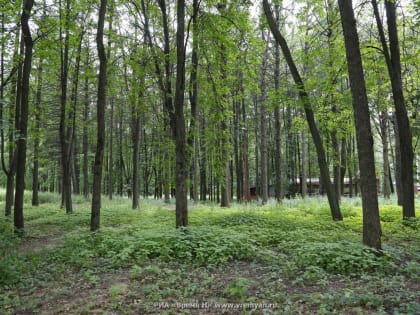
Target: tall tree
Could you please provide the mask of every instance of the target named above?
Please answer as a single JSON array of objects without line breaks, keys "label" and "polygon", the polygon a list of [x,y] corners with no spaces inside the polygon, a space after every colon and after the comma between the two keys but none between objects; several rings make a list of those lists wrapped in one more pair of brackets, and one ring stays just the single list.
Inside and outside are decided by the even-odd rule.
[{"label": "tall tree", "polygon": [[39,186],[39,158],[40,144],[41,106],[42,96],[43,74],[43,60],[44,59],[40,58],[38,67],[36,95],[35,97],[34,108],[35,125],[34,130],[35,135],[33,153],[33,165],[32,188],[32,206],[39,206],[39,198],[38,194]]},{"label": "tall tree", "polygon": [[286,41],[279,31],[278,26],[273,16],[268,0],[263,0],[263,6],[271,31],[273,34],[276,41],[280,46],[298,90],[299,96],[303,105],[309,128],[316,148],[318,159],[318,163],[320,171],[322,186],[326,190],[332,216],[333,220],[342,220],[342,216],[339,205],[338,198],[331,183],[327,162],[326,161],[325,152],[322,141],[314,116],[308,93],[306,91],[304,83],[300,75]]},{"label": "tall tree", "polygon": [[96,231],[100,226],[101,193],[102,174],[105,143],[105,112],[106,104],[107,82],[107,58],[103,40],[104,34],[104,26],[107,7],[107,0],[101,0],[98,15],[98,22],[96,40],[99,59],[98,89],[97,100],[97,140],[94,165],[93,174],[94,175],[93,182],[91,218],[91,222],[90,227],[91,231]]},{"label": "tall tree", "polygon": [[[280,89],[280,48],[276,41],[275,48],[275,55],[274,82],[274,86],[277,104],[274,110],[275,128],[275,183],[276,187],[275,191],[276,199],[279,203],[282,198],[282,149],[281,145],[282,141],[281,124],[280,116],[281,116],[279,97]],[[275,12],[277,25],[279,25],[280,15],[280,6],[276,4],[275,8]],[[302,193],[303,197],[305,195]]]},{"label": "tall tree", "polygon": [[177,63],[176,86],[174,105],[175,109],[175,128],[176,162],[176,227],[187,226],[188,224],[187,186],[187,164],[188,158],[186,152],[186,133],[184,111],[185,74],[185,45],[184,41],[185,15],[185,0],[177,0],[177,30],[176,35],[177,57]]},{"label": "tall tree", "polygon": [[377,189],[374,158],[372,129],[371,131],[369,107],[364,76],[358,36],[354,14],[351,0],[338,0],[343,31],[350,84],[356,129],[358,156],[360,171],[360,177],[362,197],[363,219],[363,242],[367,245],[377,249],[381,249],[381,232],[377,194]]},{"label": "tall tree", "polygon": [[33,41],[29,25],[29,20],[34,1],[35,0],[24,0],[21,17],[21,26],[24,44],[24,56],[21,89],[21,101],[18,114],[16,112],[16,119],[18,119],[18,130],[19,137],[17,141],[17,165],[19,165],[16,172],[16,182],[14,208],[14,227],[17,232],[22,232],[24,227],[23,207],[25,183],[27,137],[28,115],[30,88],[30,78],[32,59]]},{"label": "tall tree", "polygon": [[199,58],[198,51],[199,47],[198,42],[199,38],[198,36],[199,30],[198,17],[200,4],[199,0],[193,0],[192,27],[192,41],[191,64],[191,70],[189,86],[189,97],[191,109],[190,134],[188,143],[193,151],[191,165],[192,189],[192,198],[194,201],[198,201],[199,179],[199,151],[198,132],[199,122],[197,101],[198,99],[198,74]]},{"label": "tall tree", "polygon": [[266,81],[268,61],[268,56],[269,34],[265,40],[265,35],[263,30],[263,39],[266,43],[266,47],[264,51],[262,63],[261,68],[261,96],[259,104],[260,108],[260,128],[261,148],[260,146],[261,154],[261,194],[262,204],[266,204],[268,200],[268,159],[267,129],[267,122],[268,124],[267,115],[267,83]]},{"label": "tall tree", "polygon": [[[9,76],[9,80],[11,83],[11,97],[9,97],[15,101],[15,109],[11,108],[9,109],[8,118],[9,123],[6,129],[5,123],[1,129],[0,127],[1,155],[1,163],[3,172],[6,174],[6,187],[5,210],[5,215],[10,217],[14,199],[14,187],[16,168],[15,134],[18,122],[15,119],[15,114],[16,110],[20,105],[21,83],[22,75],[22,64],[20,61],[20,54],[23,54],[23,42],[20,40],[21,36],[21,28],[16,28],[13,55],[12,59],[14,66]],[[8,80],[4,78],[5,70],[5,44],[6,42],[2,36],[1,77],[1,93],[0,114],[0,118],[3,123],[4,119],[4,114],[6,109],[4,99],[5,95],[4,91],[7,84]],[[5,35],[4,14],[2,14],[2,34]],[[5,143],[8,142],[8,164],[5,158],[6,152]],[[5,135],[5,129],[8,130],[7,141]],[[16,123],[13,125],[13,120]]]},{"label": "tall tree", "polygon": [[403,210],[403,217],[415,217],[414,195],[413,182],[413,156],[412,137],[403,91],[400,51],[397,26],[396,7],[395,0],[385,0],[385,6],[387,19],[389,43],[389,48],[386,39],[376,0],[372,0],[373,8],[383,52],[391,82],[392,92],[395,110],[396,121],[398,126],[398,132],[395,136],[399,138],[401,166],[402,204]]},{"label": "tall tree", "polygon": [[[67,96],[69,64],[70,27],[70,0],[66,0],[65,8],[61,8],[61,0],[59,1],[60,6],[60,41],[62,45],[60,52],[61,67],[60,72],[61,93],[60,98],[60,129],[59,129],[61,149],[62,185],[62,207],[65,207],[68,214],[72,213],[71,178],[71,159],[70,155],[71,151],[71,136],[72,134],[69,127],[69,122],[67,118],[68,111],[67,110]],[[63,14],[63,9],[64,11],[64,17]]]}]

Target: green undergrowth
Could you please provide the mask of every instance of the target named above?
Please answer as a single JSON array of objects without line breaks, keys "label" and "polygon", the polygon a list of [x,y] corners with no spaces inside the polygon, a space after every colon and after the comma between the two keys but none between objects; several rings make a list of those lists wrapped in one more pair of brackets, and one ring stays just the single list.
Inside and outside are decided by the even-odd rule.
[{"label": "green undergrowth", "polygon": [[[25,234],[22,239],[14,235],[10,219],[0,219],[0,256],[0,310],[33,309],[40,307],[24,303],[38,303],[34,299],[19,297],[20,290],[26,297],[31,296],[30,288],[46,288],[57,282],[66,288],[66,281],[81,281],[93,288],[103,281],[101,274],[129,271],[129,279],[143,279],[142,299],[152,301],[162,294],[162,285],[157,284],[174,275],[170,265],[180,270],[200,270],[208,275],[208,289],[199,289],[204,280],[190,279],[186,296],[192,299],[218,292],[222,301],[251,302],[267,300],[275,300],[284,304],[284,310],[300,311],[294,304],[301,300],[326,313],[339,309],[372,309],[386,312],[386,306],[407,313],[418,309],[419,294],[412,291],[411,285],[419,282],[420,267],[419,240],[419,219],[401,220],[401,207],[384,200],[380,208],[383,233],[383,251],[381,255],[362,245],[362,217],[360,199],[345,199],[342,203],[343,222],[331,221],[326,199],[286,200],[280,205],[272,201],[263,206],[256,203],[245,205],[234,204],[231,208],[223,209],[214,204],[195,203],[190,205],[189,215],[190,225],[186,228],[174,229],[175,215],[174,204],[151,200],[142,201],[140,210],[131,210],[127,199],[117,197],[112,201],[104,200],[101,212],[101,229],[93,233],[89,231],[90,203],[77,196],[73,214],[69,215],[59,208],[56,195],[47,194],[41,207],[25,207]],[[392,280],[389,291],[369,295],[360,288],[352,288],[357,283],[376,283],[391,276]],[[126,284],[117,283],[106,291],[111,308],[117,307],[119,296],[138,295],[138,291],[130,293]],[[221,276],[226,268],[239,263],[252,270],[260,270],[258,274],[245,271],[234,276]],[[303,298],[293,291],[290,296],[282,294],[288,290],[283,281],[288,282],[290,287],[306,287],[325,288],[305,293]],[[328,288],[337,279],[344,279],[351,288],[335,288],[342,293],[339,298]],[[168,296],[180,298],[178,290],[167,289]],[[219,275],[220,287],[215,287],[211,274]],[[156,279],[149,283],[144,278],[152,273]],[[396,287],[400,287],[396,298]]]}]

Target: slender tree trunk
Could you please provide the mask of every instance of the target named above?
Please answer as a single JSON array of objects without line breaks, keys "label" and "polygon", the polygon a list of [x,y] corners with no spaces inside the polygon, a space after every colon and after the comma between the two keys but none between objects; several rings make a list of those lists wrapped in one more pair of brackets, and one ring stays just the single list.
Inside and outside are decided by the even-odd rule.
[{"label": "slender tree trunk", "polygon": [[39,154],[40,136],[41,114],[42,89],[43,81],[43,62],[42,57],[39,61],[38,70],[37,86],[34,106],[35,128],[34,150],[33,155],[33,162],[32,185],[32,206],[39,206],[39,198],[38,194],[39,188]]},{"label": "slender tree trunk", "polygon": [[[259,103],[260,105],[260,117],[261,139],[261,194],[262,204],[266,204],[268,200],[268,156],[267,133],[267,117],[266,104],[267,100],[266,81],[266,72],[268,57],[268,48],[269,36],[267,36],[266,47],[264,52],[263,61],[261,67],[261,99]],[[264,39],[264,33],[263,35],[263,41]]]},{"label": "slender tree trunk", "polygon": [[136,108],[133,109],[132,128],[133,149],[132,158],[133,167],[132,184],[133,193],[132,202],[132,209],[136,209],[139,208],[139,196],[140,192],[139,185],[139,161],[140,139],[140,119],[139,114]]},{"label": "slender tree trunk", "polygon": [[107,59],[103,41],[103,36],[105,17],[107,6],[107,0],[101,0],[98,17],[98,23],[96,40],[99,59],[98,91],[97,100],[97,142],[95,155],[92,199],[91,218],[91,222],[90,227],[91,231],[96,231],[100,226],[101,193],[102,171],[105,142],[105,112],[106,104],[107,82]]},{"label": "slender tree trunk", "polygon": [[365,83],[357,29],[351,0],[338,0],[340,10],[346,53],[354,113],[354,117],[356,129],[358,155],[360,171],[360,178],[362,194],[363,222],[363,242],[367,245],[374,248],[381,249],[381,229],[380,225],[377,192],[372,133],[371,129],[369,107]]},{"label": "slender tree trunk", "polygon": [[[275,149],[276,147],[275,156],[275,161],[274,166],[276,174],[276,199],[279,203],[283,197],[282,188],[282,176],[283,176],[281,168],[282,155],[281,148],[281,144],[282,136],[281,132],[280,111],[280,104],[278,104],[274,110],[274,121],[275,135],[276,133],[275,140]],[[278,95],[280,88],[280,47],[276,42],[275,59],[276,64],[274,70],[274,89]]]},{"label": "slender tree trunk", "polygon": [[[82,138],[83,156],[83,194],[85,198],[88,198],[90,190],[89,187],[89,148],[88,135],[89,113],[89,78],[86,74],[84,85],[84,97],[83,120],[83,134]],[[89,47],[87,47],[86,52],[86,61],[85,66],[87,67],[89,63]]]},{"label": "slender tree trunk", "polygon": [[[140,134],[141,130],[140,123],[140,106],[139,102],[143,102],[143,92],[141,92],[136,95],[135,99],[131,105],[131,110],[132,116],[131,121],[132,141],[133,145],[132,158],[133,169],[132,178],[132,209],[139,209],[140,186],[139,188],[140,178],[139,164],[140,152]],[[144,83],[144,78],[141,74],[140,83],[140,88],[142,91]]]},{"label": "slender tree trunk", "polygon": [[396,185],[397,199],[397,204],[401,206],[403,205],[403,193],[402,172],[402,165],[401,160],[402,162],[401,151],[401,144],[399,136],[399,129],[398,124],[396,120],[396,115],[394,114],[392,118],[393,120],[394,134],[395,160],[395,164],[394,168]]},{"label": "slender tree trunk", "polygon": [[[22,64],[18,62],[19,54],[23,56],[23,41],[20,40],[21,37],[20,28],[17,28],[15,34],[15,41],[13,57],[13,63],[18,64],[16,67],[16,73],[12,75],[11,99],[15,99],[15,109],[10,108],[9,110],[8,119],[10,122],[15,121],[15,126],[9,123],[8,130],[9,153],[8,166],[6,166],[5,155],[5,136],[4,134],[5,128],[0,128],[1,142],[1,163],[3,171],[6,175],[6,187],[5,210],[5,216],[10,216],[14,200],[14,182],[16,170],[16,153],[14,148],[15,140],[14,133],[17,128],[18,122],[15,118],[15,114],[20,107],[21,84],[22,70]],[[1,64],[2,70],[1,101],[4,100],[4,91],[5,83],[3,78],[4,70],[4,54],[2,54]],[[1,102],[0,115],[0,120],[3,121],[3,116],[4,104]],[[3,46],[6,41],[2,41]],[[3,47],[1,51],[5,51]]]},{"label": "slender tree trunk", "polygon": [[81,58],[83,39],[85,32],[83,29],[80,34],[76,54],[75,67],[72,82],[71,94],[70,98],[71,108],[69,115],[69,120],[71,120],[71,128],[67,128],[67,133],[66,137],[69,144],[68,153],[69,160],[67,161],[70,172],[71,177],[70,184],[73,180],[73,192],[79,195],[80,191],[80,185],[79,181],[80,177],[80,172],[78,150],[78,145],[76,139],[76,118],[78,95],[79,82],[80,68]]},{"label": "slender tree trunk", "polygon": [[[230,158],[228,154],[228,146],[230,145],[230,141],[229,136],[227,136],[229,128],[227,118],[224,113],[220,126],[222,133],[223,137],[220,141],[222,158],[225,164],[223,169],[224,174],[220,189],[221,193],[221,207],[230,207],[230,195],[231,197],[230,189],[231,185]],[[221,80],[225,81],[227,77],[227,70],[226,47],[222,43],[220,48],[222,61],[221,68]],[[226,93],[222,93],[221,97],[223,101],[219,105],[221,112],[226,112],[224,107],[228,102]]]},{"label": "slender tree trunk", "polygon": [[197,19],[199,11],[199,0],[193,0],[193,13],[192,17],[193,29],[193,39],[191,57],[191,70],[189,88],[189,96],[191,107],[191,115],[190,130],[189,145],[193,150],[193,156],[191,166],[192,188],[192,198],[194,201],[198,201],[199,179],[199,157],[198,128],[198,110],[197,106],[198,92],[198,81],[197,77],[198,71],[198,32],[199,32]]},{"label": "slender tree trunk", "polygon": [[[109,101],[110,105],[110,112],[109,131],[109,135],[108,140],[109,138],[108,144],[109,142],[108,153],[108,184],[107,182],[108,190],[108,196],[111,201],[113,197],[113,163],[114,165],[113,158],[113,149],[114,119],[114,101],[112,97]],[[110,55],[109,53],[108,56]]]},{"label": "slender tree trunk", "polygon": [[382,150],[383,164],[383,196],[389,200],[391,193],[390,179],[389,166],[389,158],[388,129],[389,119],[388,114],[386,110],[385,110],[380,113],[380,126],[383,151]]},{"label": "slender tree trunk", "polygon": [[21,86],[22,92],[21,97],[20,112],[15,114],[19,122],[19,127],[17,130],[19,133],[19,137],[17,143],[17,165],[19,165],[16,172],[16,184],[14,206],[14,223],[15,231],[19,233],[23,233],[24,225],[23,207],[24,199],[26,161],[26,144],[28,121],[28,117],[30,86],[30,78],[32,58],[33,42],[29,25],[29,20],[34,1],[32,0],[24,0],[21,18],[21,26],[24,43],[24,57]]},{"label": "slender tree trunk", "polygon": [[184,42],[185,14],[185,0],[177,0],[177,31],[176,35],[177,53],[177,68],[176,81],[175,104],[174,103],[176,120],[175,122],[176,130],[175,128],[176,164],[176,227],[184,227],[188,225],[187,185],[187,159],[188,161],[186,150],[186,131],[184,113],[185,72],[185,46]]},{"label": "slender tree trunk", "polygon": [[346,149],[347,143],[345,138],[342,138],[341,141],[341,150],[340,172],[340,180],[341,194],[343,197],[344,193],[345,181],[345,176],[347,168],[347,151]]},{"label": "slender tree trunk", "polygon": [[66,0],[65,16],[64,19],[65,34],[64,43],[63,41],[62,18],[61,14],[62,9],[60,0],[60,41],[65,46],[61,48],[61,85],[60,108],[60,133],[61,155],[62,177],[62,207],[65,207],[68,214],[72,213],[71,182],[71,166],[70,159],[71,139],[68,137],[70,133],[67,126],[67,89],[69,57],[69,40],[70,34],[69,28],[70,10],[70,0]]},{"label": "slender tree trunk", "polygon": [[332,158],[333,162],[333,180],[335,192],[335,193],[339,199],[341,195],[341,189],[340,185],[341,181],[341,176],[340,172],[341,168],[340,153],[340,149],[339,142],[337,136],[337,132],[335,128],[331,133],[332,150],[333,154]]},{"label": "slender tree trunk", "polygon": [[[248,130],[245,126],[242,131],[242,157],[243,179],[243,199],[247,202],[251,202],[250,188],[249,179],[249,170],[248,147]],[[246,112],[245,101],[243,98],[242,103],[242,119],[245,124],[246,122]]]},{"label": "slender tree trunk", "polygon": [[200,200],[202,201],[206,201],[207,199],[207,161],[206,149],[205,132],[205,119],[202,114],[200,116],[200,148],[201,154],[199,163],[200,167]]},{"label": "slender tree trunk", "polygon": [[[114,121],[114,98],[112,95],[109,100],[110,106],[109,124],[108,131],[109,129],[108,144],[108,167],[107,171],[108,175],[107,181],[108,180],[107,184],[108,194],[109,200],[112,200],[113,196],[113,183],[114,179],[113,172],[114,163],[113,158],[113,153]],[[113,28],[112,30],[114,13],[113,6],[113,0],[111,2],[109,5],[110,21],[109,19],[108,27],[107,60],[111,60],[112,40],[112,36]],[[108,75],[112,75],[112,70]],[[110,82],[114,82],[111,79]]]},{"label": "slender tree trunk", "polygon": [[314,115],[309,98],[302,80],[293,59],[287,43],[279,31],[267,0],[263,0],[264,9],[270,28],[273,33],[274,37],[281,48],[285,57],[294,80],[297,86],[299,95],[304,107],[306,117],[313,140],[316,148],[318,159],[318,163],[320,171],[321,180],[323,188],[326,190],[332,216],[333,220],[337,221],[342,220],[342,216],[339,205],[338,199],[331,184],[329,172],[325,156],[325,152],[320,134],[315,121]]},{"label": "slender tree trunk", "polygon": [[306,132],[302,130],[301,140],[302,148],[302,152],[301,156],[302,160],[301,173],[301,192],[302,198],[305,198],[307,194],[307,173],[308,153],[308,145],[307,141]]},{"label": "slender tree trunk", "polygon": [[[276,99],[278,103],[274,110],[275,128],[275,179],[276,177],[275,184],[276,182],[275,194],[277,202],[281,202],[282,198],[282,151],[281,147],[282,141],[281,125],[280,110],[280,102],[278,99],[278,95],[280,92],[280,47],[276,42],[275,47],[275,57],[274,80],[274,86],[276,94]],[[279,26],[280,13],[280,9],[278,4],[275,7],[276,21]]]}]

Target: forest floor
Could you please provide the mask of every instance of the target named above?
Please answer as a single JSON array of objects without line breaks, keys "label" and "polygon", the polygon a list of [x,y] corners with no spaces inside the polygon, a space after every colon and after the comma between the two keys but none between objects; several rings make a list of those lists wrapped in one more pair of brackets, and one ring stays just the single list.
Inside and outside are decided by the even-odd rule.
[{"label": "forest floor", "polygon": [[[362,218],[360,198],[342,200],[343,222],[332,222],[327,202],[324,198],[286,200],[279,205],[272,201],[267,204],[234,205],[228,209],[222,209],[214,204],[192,203],[189,213],[190,227],[183,229],[175,229],[175,212],[161,201],[142,200],[140,210],[131,210],[129,200],[120,197],[110,201],[104,199],[101,215],[101,229],[94,233],[89,232],[90,203],[81,197],[74,196],[74,213],[68,216],[59,206],[59,196],[43,193],[40,207],[32,207],[28,204],[25,209],[25,235],[19,239],[13,233],[10,218],[0,218],[0,314],[420,314],[420,222],[419,218],[402,222],[400,207],[395,205],[395,200],[381,200],[380,207],[383,236],[383,255],[379,256],[361,244]],[[0,197],[0,208],[5,204]]]}]

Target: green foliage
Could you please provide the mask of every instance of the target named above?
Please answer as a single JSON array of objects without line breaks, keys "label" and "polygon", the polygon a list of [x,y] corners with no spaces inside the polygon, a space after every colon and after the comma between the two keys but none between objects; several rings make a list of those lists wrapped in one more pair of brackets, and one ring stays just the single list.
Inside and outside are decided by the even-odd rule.
[{"label": "green foliage", "polygon": [[191,227],[174,230],[163,229],[140,231],[134,231],[128,235],[122,235],[112,229],[103,229],[95,234],[72,235],[66,238],[65,247],[68,251],[63,251],[63,258],[68,262],[83,267],[91,257],[103,257],[117,265],[123,265],[134,262],[138,263],[150,259],[158,258],[166,261],[173,260],[200,265],[220,265],[236,259],[251,259],[255,251],[253,242],[248,240],[245,235],[233,232],[226,235],[223,229],[200,227]]},{"label": "green foliage", "polygon": [[240,301],[243,302],[247,296],[248,290],[252,282],[248,279],[243,277],[237,277],[230,283],[228,285],[223,292],[227,295],[227,296],[234,297]]},{"label": "green foliage", "polygon": [[[190,224],[188,228],[174,229],[174,211],[167,209],[168,205],[158,201],[143,201],[141,211],[131,211],[129,200],[116,198],[112,201],[104,201],[102,228],[94,233],[89,232],[89,202],[80,203],[73,215],[65,215],[56,203],[46,203],[39,207],[26,207],[26,235],[22,240],[13,234],[10,220],[2,218],[0,226],[3,237],[0,241],[2,258],[0,262],[0,308],[5,314],[30,312],[43,307],[39,293],[51,290],[51,299],[71,300],[72,305],[78,303],[74,296],[75,291],[79,291],[84,302],[72,313],[88,313],[97,308],[96,301],[86,298],[93,292],[102,291],[101,296],[107,300],[102,312],[145,313],[157,313],[155,308],[140,308],[149,302],[164,301],[193,301],[199,298],[220,303],[231,302],[235,303],[276,301],[281,304],[279,312],[290,313],[307,313],[314,309],[326,314],[374,311],[381,313],[385,308],[393,308],[397,314],[418,314],[418,294],[415,290],[419,272],[419,241],[417,224],[404,225],[401,219],[401,210],[394,200],[381,202],[386,203],[380,209],[382,221],[384,245],[383,256],[378,256],[361,244],[362,213],[359,199],[342,200],[344,222],[331,222],[326,200],[322,198],[285,200],[281,205],[271,201],[264,206],[254,203],[247,205],[234,204],[228,209],[221,209],[217,206],[197,203],[190,208]],[[41,197],[55,201],[54,195]],[[132,299],[142,301],[133,305]]]},{"label": "green foliage", "polygon": [[346,241],[342,241],[334,243],[326,242],[319,243],[299,244],[296,248],[296,262],[298,266],[304,269],[308,267],[319,267],[330,273],[336,274],[353,275],[368,272],[383,272],[392,270],[393,266],[392,259],[386,255],[378,257],[368,248],[360,244]]},{"label": "green foliage", "polygon": [[18,243],[18,239],[13,233],[13,231],[10,226],[7,222],[0,221],[0,235],[2,235],[0,242],[0,285],[6,285],[13,284],[19,281],[21,276],[20,271],[23,266],[17,255],[15,255],[14,251]]}]

